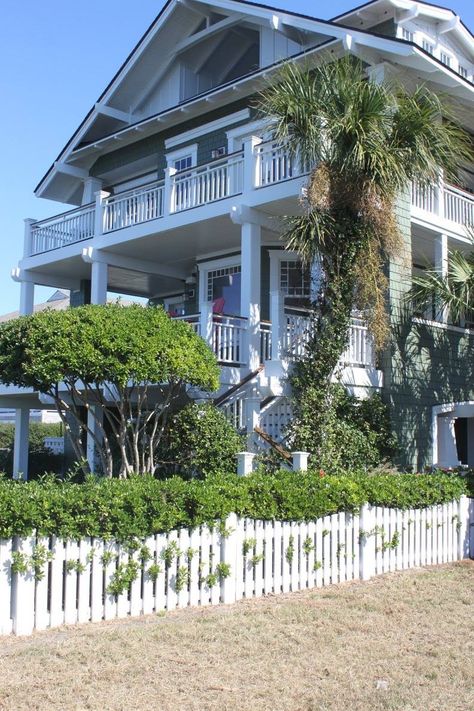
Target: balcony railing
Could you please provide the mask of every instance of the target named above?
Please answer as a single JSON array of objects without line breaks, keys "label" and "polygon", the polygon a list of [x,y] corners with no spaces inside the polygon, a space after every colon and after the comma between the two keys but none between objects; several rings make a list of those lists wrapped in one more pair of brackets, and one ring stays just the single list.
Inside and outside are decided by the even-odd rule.
[{"label": "balcony railing", "polygon": [[[174,317],[190,324],[194,331],[205,339],[215,354],[219,363],[223,365],[247,365],[249,355],[247,321],[244,317],[213,314],[209,308],[205,313]],[[307,311],[301,309],[299,313],[294,313],[295,309],[291,309],[292,313],[284,313],[280,323],[261,322],[259,327],[260,341],[259,346],[261,362],[279,358],[291,358],[303,356],[308,339],[310,323]],[[375,367],[375,354],[372,339],[362,319],[353,317],[349,332],[349,345],[339,360],[341,364],[359,367]]]},{"label": "balcony railing", "polygon": [[474,194],[460,189],[441,181],[439,185],[427,186],[422,186],[413,182],[411,202],[413,207],[421,211],[444,219],[448,221],[464,227],[470,225],[474,225]]},{"label": "balcony railing", "polygon": [[91,238],[206,205],[252,190],[283,182],[303,174],[299,161],[290,156],[286,148],[272,141],[254,145],[250,144],[246,149],[202,165],[178,172],[168,169],[165,179],[117,195],[107,196],[99,193],[96,203],[31,225],[30,239],[25,251],[27,257]]}]

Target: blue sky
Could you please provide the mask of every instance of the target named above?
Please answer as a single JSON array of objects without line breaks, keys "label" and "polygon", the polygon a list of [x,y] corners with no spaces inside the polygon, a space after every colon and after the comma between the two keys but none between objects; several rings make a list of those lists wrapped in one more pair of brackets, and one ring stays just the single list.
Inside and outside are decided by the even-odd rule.
[{"label": "blue sky", "polygon": [[[10,271],[21,257],[23,245],[23,218],[30,217],[39,219],[62,212],[61,204],[34,198],[33,189],[120,65],[165,3],[158,0],[136,0],[131,3],[113,0],[84,0],[80,2],[63,0],[3,0],[0,33],[0,88],[2,103],[0,122],[0,151],[2,170],[0,190],[1,240],[0,278],[0,314],[15,310],[19,300],[19,287],[10,278]],[[268,4],[327,19],[360,4],[357,0],[267,0]],[[447,0],[445,5],[458,13],[470,28],[474,29],[474,0]],[[43,300],[51,293],[51,289],[37,289],[37,301]]]}]

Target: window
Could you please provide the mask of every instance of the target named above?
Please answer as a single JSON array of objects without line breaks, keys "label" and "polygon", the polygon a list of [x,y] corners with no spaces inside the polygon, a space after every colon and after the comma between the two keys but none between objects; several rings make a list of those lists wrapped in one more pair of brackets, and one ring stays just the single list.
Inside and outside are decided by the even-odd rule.
[{"label": "window", "polygon": [[447,54],[445,52],[441,52],[440,55],[440,59],[441,63],[448,67],[452,66],[451,65],[451,57]]},{"label": "window", "polygon": [[289,297],[301,297],[306,298],[310,297],[311,284],[310,273],[308,269],[304,268],[299,260],[288,260],[280,262],[280,291]]},{"label": "window", "polygon": [[180,172],[192,167],[193,161],[192,155],[187,155],[174,160],[174,168],[179,172]]},{"label": "window", "polygon": [[422,43],[422,48],[427,52],[432,55],[434,54],[434,44],[423,38]]},{"label": "window", "polygon": [[412,42],[414,42],[414,33],[404,28],[402,30],[402,38],[407,41]]},{"label": "window", "polygon": [[466,68],[461,65],[458,66],[458,71],[459,75],[466,79],[468,78],[468,71]]},{"label": "window", "polygon": [[241,265],[212,270],[207,273],[207,300],[213,302],[213,310],[215,314],[240,315],[241,279]]}]

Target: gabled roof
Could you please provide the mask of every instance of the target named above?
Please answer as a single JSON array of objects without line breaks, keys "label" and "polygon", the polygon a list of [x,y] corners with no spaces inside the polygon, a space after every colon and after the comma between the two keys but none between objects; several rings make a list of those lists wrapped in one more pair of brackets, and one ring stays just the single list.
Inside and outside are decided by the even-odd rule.
[{"label": "gabled roof", "polygon": [[[353,18],[355,10],[331,21],[323,20],[306,15],[244,0],[169,0],[129,55],[36,188],[36,195],[58,199],[56,189],[47,190],[52,181],[59,178],[73,187],[86,178],[89,169],[102,150],[111,151],[114,140],[121,140],[121,146],[157,132],[157,122],[161,129],[181,123],[210,110],[210,101],[228,103],[234,89],[233,100],[253,93],[262,75],[277,66],[279,62],[259,68],[231,82],[214,88],[156,113],[141,116],[134,92],[146,90],[146,84],[158,67],[158,75],[172,65],[178,49],[200,38],[199,15],[214,13],[217,19],[204,35],[241,23],[270,28],[290,38],[303,37],[302,52],[291,54],[295,59],[306,57],[332,42],[344,51],[351,51],[355,45],[374,51],[383,51],[392,56],[426,55],[426,61],[436,66],[437,60],[402,40],[380,36],[368,29],[354,28]],[[375,0],[359,8],[380,7],[387,3],[394,9],[413,0]],[[469,82],[456,75],[456,84],[468,88]],[[449,74],[450,70],[440,65],[439,72]],[[129,108],[135,104],[137,111]]]}]

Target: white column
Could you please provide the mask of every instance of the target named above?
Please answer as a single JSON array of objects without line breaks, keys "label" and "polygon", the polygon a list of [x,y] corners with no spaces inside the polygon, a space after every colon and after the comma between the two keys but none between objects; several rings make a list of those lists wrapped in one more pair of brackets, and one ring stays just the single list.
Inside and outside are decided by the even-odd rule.
[{"label": "white column", "polygon": [[29,428],[30,410],[27,408],[17,408],[15,416],[14,451],[13,456],[13,477],[16,479],[28,479],[28,464],[29,442]]},{"label": "white column", "polygon": [[251,372],[260,366],[260,308],[261,286],[261,226],[250,223],[243,223],[241,229],[241,315],[247,318],[247,350],[248,356],[243,358],[243,362],[248,364],[248,368]]},{"label": "white column", "polygon": [[241,452],[237,454],[237,472],[238,476],[245,476],[249,474],[253,471],[253,461],[256,455],[251,452]]},{"label": "white column", "polygon": [[250,394],[250,396],[245,398],[245,416],[247,439],[247,446],[250,451],[254,450],[256,446],[256,437],[255,428],[260,426],[260,412],[261,398],[254,392]]},{"label": "white column", "polygon": [[23,257],[28,257],[32,255],[33,249],[33,240],[32,225],[37,221],[33,218],[26,218],[24,221],[24,242]]},{"label": "white column", "polygon": [[[435,237],[434,245],[435,251],[435,270],[444,278],[446,278],[448,273],[448,237],[444,234],[440,234]],[[446,309],[438,309],[437,307],[436,319],[446,324],[447,318],[447,313]]]},{"label": "white column", "polygon": [[164,203],[163,208],[164,216],[174,213],[176,210],[176,184],[172,177],[178,172],[174,167],[168,167],[165,169],[164,190]]},{"label": "white column", "polygon": [[27,281],[22,281],[20,288],[20,306],[19,310],[20,316],[24,316],[33,314],[34,309],[34,297],[35,283]]},{"label": "white column", "polygon": [[95,214],[94,233],[95,237],[102,235],[104,230],[104,207],[103,203],[106,198],[110,196],[110,193],[100,190],[95,193],[95,200],[96,204],[95,209]]},{"label": "white column", "polygon": [[212,302],[205,301],[201,303],[200,310],[200,335],[212,349],[214,344],[213,337]]},{"label": "white column", "polygon": [[261,143],[262,139],[256,136],[250,136],[244,140],[244,158],[243,181],[243,192],[244,194],[258,187],[260,183],[260,160],[258,156],[255,152],[255,147]]},{"label": "white column", "polygon": [[292,452],[292,465],[294,471],[307,471],[308,465],[309,453],[301,451]]},{"label": "white column", "polygon": [[282,360],[286,346],[286,342],[284,330],[285,326],[284,309],[284,296],[278,291],[272,291],[270,295],[270,313],[272,340],[272,360]]},{"label": "white column", "polygon": [[84,180],[83,187],[82,205],[87,205],[94,201],[97,193],[101,191],[102,187],[102,180],[94,177],[89,177]]},{"label": "white column", "polygon": [[454,426],[456,418],[451,412],[450,414],[438,416],[437,430],[438,440],[438,461],[434,463],[442,467],[455,467],[459,465],[456,443],[455,431]]},{"label": "white column", "polygon": [[102,439],[102,434],[101,425],[103,421],[103,411],[101,407],[93,405],[91,405],[88,410],[87,415],[87,426],[89,431],[87,432],[86,453],[89,468],[92,473],[98,473],[98,459],[96,449],[97,446],[92,433],[101,443]]},{"label": "white column", "polygon": [[93,261],[91,267],[91,304],[105,304],[107,300],[107,290],[108,266],[105,262]]}]

